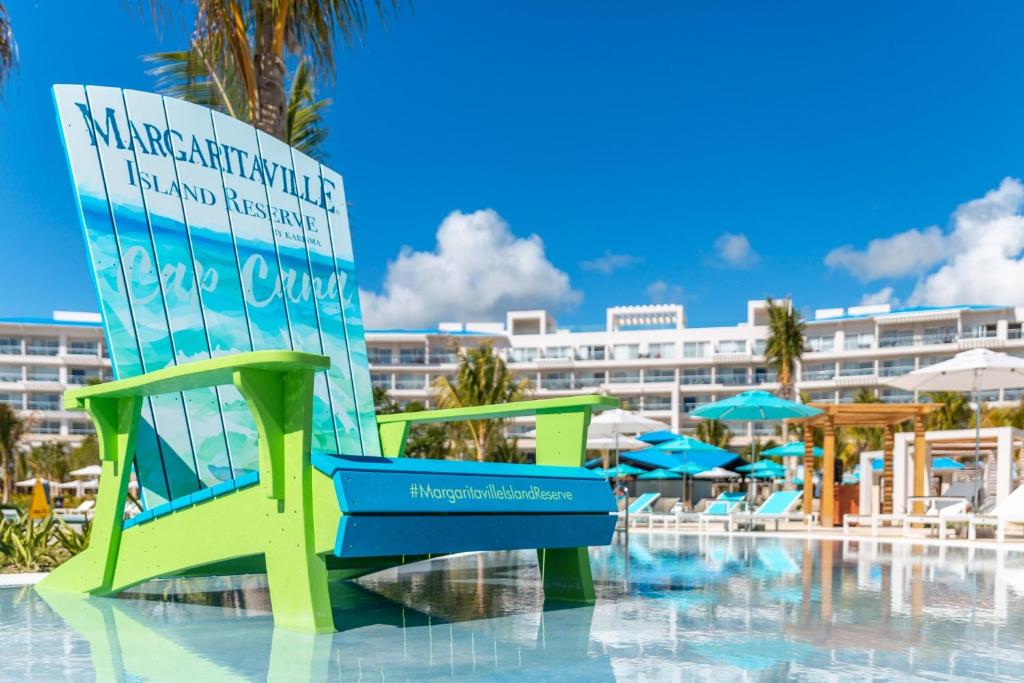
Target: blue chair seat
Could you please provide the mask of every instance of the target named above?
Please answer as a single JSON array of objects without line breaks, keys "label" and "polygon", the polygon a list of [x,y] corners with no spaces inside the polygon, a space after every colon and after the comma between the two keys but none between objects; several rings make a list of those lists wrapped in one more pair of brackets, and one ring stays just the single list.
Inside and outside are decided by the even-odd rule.
[{"label": "blue chair seat", "polygon": [[177,497],[165,503],[143,511],[137,515],[123,522],[122,528],[126,530],[160,518],[177,511],[183,510],[222,495],[254,485],[259,481],[258,472],[252,470],[233,479],[221,482],[211,487],[207,487],[192,493]]}]

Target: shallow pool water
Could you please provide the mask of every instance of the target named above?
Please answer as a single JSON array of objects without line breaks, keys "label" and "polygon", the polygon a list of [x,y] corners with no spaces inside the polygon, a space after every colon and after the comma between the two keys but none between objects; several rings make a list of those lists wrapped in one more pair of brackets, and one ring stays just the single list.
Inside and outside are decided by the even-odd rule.
[{"label": "shallow pool water", "polygon": [[31,589],[0,589],[0,680],[279,680],[414,681],[442,679],[564,681],[638,680],[642,681],[820,679],[935,679],[960,678],[1019,680],[1024,670],[1024,556],[1017,553],[869,541],[815,541],[748,537],[703,537],[632,533],[628,543],[591,551],[599,602],[589,607],[544,604],[534,552],[460,556],[412,565],[332,587],[336,621],[344,631],[315,638],[272,629],[265,579],[258,577],[154,581],[116,599],[42,599]]}]

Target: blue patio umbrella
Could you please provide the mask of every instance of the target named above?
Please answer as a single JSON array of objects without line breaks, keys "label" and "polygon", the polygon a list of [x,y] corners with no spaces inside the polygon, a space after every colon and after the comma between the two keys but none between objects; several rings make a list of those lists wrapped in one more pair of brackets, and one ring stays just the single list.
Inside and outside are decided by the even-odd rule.
[{"label": "blue patio umbrella", "polygon": [[678,438],[677,434],[668,430],[658,430],[636,436],[637,439],[653,445],[662,443],[674,440]]},{"label": "blue patio umbrella", "polygon": [[659,443],[652,447],[658,450],[674,453],[681,453],[701,451],[726,452],[718,447],[704,442],[691,436],[681,435],[672,440]]},{"label": "blue patio umbrella", "polygon": [[[784,399],[765,391],[754,390],[743,392],[729,398],[699,407],[691,412],[692,416],[704,419],[712,419],[724,421],[774,421],[813,417],[824,412],[819,409]],[[755,460],[757,456],[755,440],[754,444]]]},{"label": "blue patio umbrella", "polygon": [[736,472],[747,473],[756,473],[768,471],[775,472],[784,472],[784,467],[770,460],[763,460],[757,462],[744,465],[736,468]]},{"label": "blue patio umbrella", "polygon": [[960,470],[964,469],[964,465],[948,457],[937,457],[932,460],[931,469],[934,471],[947,471]]},{"label": "blue patio umbrella", "polygon": [[[762,455],[778,457],[804,457],[805,453],[805,447],[803,441],[792,441],[785,444],[763,451]],[[816,446],[812,448],[814,457],[821,457],[824,450]]]},{"label": "blue patio umbrella", "polygon": [[683,475],[666,468],[653,470],[636,476],[637,480],[652,480],[675,479],[681,479]]},{"label": "blue patio umbrella", "polygon": [[594,470],[602,474],[607,478],[619,478],[638,475],[643,473],[646,471],[627,464],[621,464],[617,466],[603,470],[600,469]]},{"label": "blue patio umbrella", "polygon": [[670,469],[684,476],[684,495],[689,506],[692,502],[692,489],[687,487],[687,479],[691,481],[694,475],[699,474],[709,469],[691,461],[685,461],[684,463]]}]

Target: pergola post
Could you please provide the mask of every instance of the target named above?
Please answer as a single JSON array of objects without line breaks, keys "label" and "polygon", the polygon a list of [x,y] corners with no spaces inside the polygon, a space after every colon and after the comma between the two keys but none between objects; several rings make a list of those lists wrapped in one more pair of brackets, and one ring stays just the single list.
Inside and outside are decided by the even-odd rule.
[{"label": "pergola post", "polygon": [[894,431],[892,425],[886,425],[884,429],[882,481],[880,510],[882,514],[892,514],[893,510],[893,462],[894,440]]},{"label": "pergola post", "polygon": [[804,424],[803,429],[804,451],[803,463],[804,467],[803,482],[803,515],[810,516],[813,511],[813,483],[814,459],[813,428],[808,424]]},{"label": "pergola post", "polygon": [[821,508],[819,512],[820,523],[823,528],[831,528],[833,524],[834,500],[834,474],[835,450],[835,428],[834,421],[830,415],[823,425],[824,434],[822,472]]},{"label": "pergola post", "polygon": [[[917,414],[914,419],[914,465],[913,486],[914,496],[920,497],[925,495],[926,477],[925,479],[927,445],[925,437],[925,422],[923,414]],[[918,498],[913,505],[913,514],[920,515],[924,513],[924,502]]]}]

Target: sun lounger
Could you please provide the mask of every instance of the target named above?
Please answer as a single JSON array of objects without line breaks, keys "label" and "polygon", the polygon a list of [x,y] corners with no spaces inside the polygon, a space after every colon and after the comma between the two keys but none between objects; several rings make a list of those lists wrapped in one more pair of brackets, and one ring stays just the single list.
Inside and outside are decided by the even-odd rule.
[{"label": "sun lounger", "polygon": [[16,509],[5,508],[0,511],[2,514],[2,518],[0,518],[0,521],[16,523],[16,522],[20,521],[20,515]]},{"label": "sun lounger", "polygon": [[908,534],[912,526],[926,527],[936,527],[938,538],[944,539],[951,526],[961,525],[970,520],[964,519],[972,516],[967,514],[969,502],[965,500],[946,501],[946,504],[941,504],[945,501],[937,501],[925,514],[917,515],[912,514],[903,516],[902,527],[904,535]]},{"label": "sun lounger", "polygon": [[[613,397],[590,395],[412,413],[376,415],[342,178],[330,169],[241,121],[180,100],[118,88],[60,85],[53,89],[116,381],[66,391],[65,408],[88,411],[96,426],[102,469],[89,547],[48,574],[35,590],[107,596],[155,578],[265,573],[275,626],[317,634],[336,630],[328,580],[350,578],[438,555],[469,551],[537,549],[547,599],[593,603],[595,595],[587,547],[610,543],[616,522],[613,494],[604,478],[582,467],[591,412],[619,405]],[[537,417],[536,465],[402,458],[410,430],[416,424],[522,417]],[[230,150],[255,162],[251,173],[228,167],[225,156],[187,155],[194,150]],[[124,519],[132,472],[136,472],[143,511]],[[130,130],[174,132],[149,146]]]},{"label": "sun lounger", "polygon": [[660,497],[652,506],[649,512],[645,516],[648,528],[653,528],[655,522],[659,522],[666,526],[670,523],[675,523],[677,519],[676,507],[677,507],[680,499],[677,497]]},{"label": "sun lounger", "polygon": [[971,514],[949,515],[945,520],[946,525],[966,524],[968,529],[968,539],[976,539],[978,528],[993,528],[996,539],[1001,542],[1005,540],[1007,530],[1012,526],[1019,526],[1024,527],[1024,485],[1015,490],[989,513],[981,514]]},{"label": "sun lounger", "polygon": [[[973,500],[978,484],[974,482],[957,482],[949,487],[945,494],[933,501],[933,508],[923,515],[917,515],[901,513],[892,513],[869,515],[846,515],[843,519],[843,533],[848,534],[852,526],[871,526],[871,536],[877,536],[879,527],[887,525],[900,526],[905,530],[912,524],[934,525],[939,528],[940,537],[945,537],[947,527],[958,523],[966,524],[968,520],[964,512],[969,501]],[[957,506],[949,509],[939,516],[939,511],[951,506]],[[913,518],[909,524],[903,523],[906,517]]]},{"label": "sun lounger", "polygon": [[638,516],[646,515],[653,504],[660,498],[661,494],[657,492],[646,492],[635,498],[631,499],[626,511],[620,511],[618,515],[622,518],[629,518],[631,525]]},{"label": "sun lounger", "polygon": [[703,532],[713,523],[722,523],[727,530],[731,528],[731,517],[733,513],[741,510],[744,503],[745,494],[729,493],[722,493],[717,499],[711,502],[698,518],[698,529]]},{"label": "sun lounger", "polygon": [[775,491],[756,509],[749,512],[738,511],[731,514],[731,522],[728,528],[731,532],[734,525],[741,529],[745,524],[752,530],[755,524],[762,523],[766,526],[770,522],[774,523],[774,528],[777,532],[781,521],[805,521],[809,527],[815,519],[814,514],[806,516],[801,512],[796,511],[795,508],[802,499],[803,491]]},{"label": "sun lounger", "polygon": [[64,522],[70,524],[84,524],[92,519],[95,504],[95,500],[86,500],[74,508],[58,508],[53,510],[54,514]]}]

